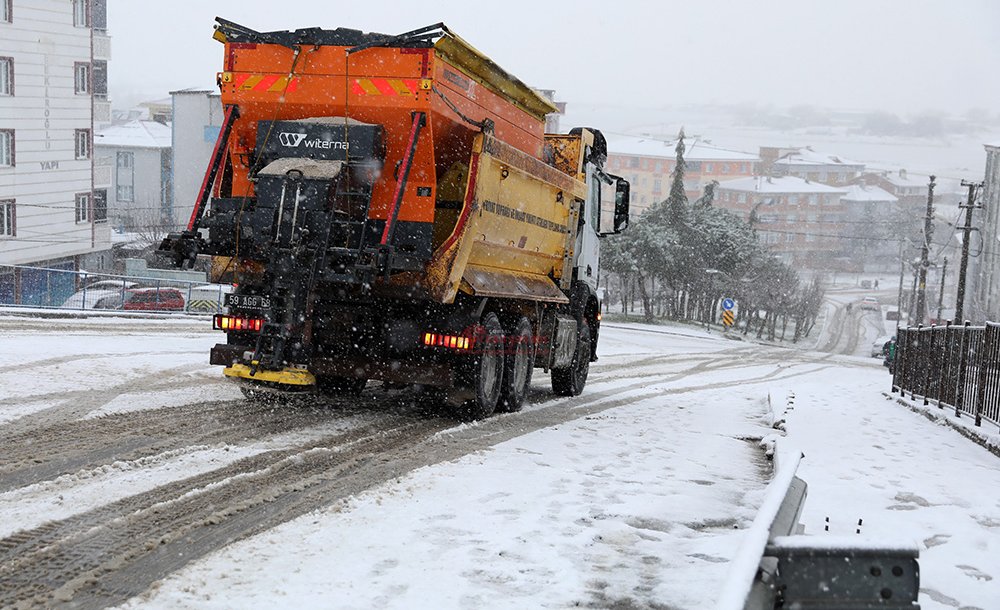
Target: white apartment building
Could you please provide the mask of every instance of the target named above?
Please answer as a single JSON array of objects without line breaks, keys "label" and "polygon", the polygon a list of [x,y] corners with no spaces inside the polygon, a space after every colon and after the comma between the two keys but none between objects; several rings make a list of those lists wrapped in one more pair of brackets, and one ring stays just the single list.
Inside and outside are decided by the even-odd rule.
[{"label": "white apartment building", "polygon": [[[978,256],[970,258],[968,277],[969,289],[966,294],[965,317],[977,323],[981,323],[985,320],[1000,321],[1000,142],[985,145],[986,155],[986,165],[983,190],[980,195],[979,203],[984,207],[976,211],[974,226],[980,227],[981,232],[980,251]],[[973,237],[970,244],[974,254],[978,241]]]},{"label": "white apartment building", "polygon": [[110,40],[106,31],[106,0],[0,0],[0,303],[53,305],[62,293],[72,294],[74,278],[71,274],[52,274],[28,270],[11,270],[11,264],[69,270],[110,268],[110,234],[107,222],[107,189],[111,182],[110,167],[95,167],[93,132],[111,118],[107,90],[107,64],[110,57]]},{"label": "white apartment building", "polygon": [[172,160],[170,125],[150,120],[135,120],[110,126],[97,131],[95,139],[96,159],[103,165],[110,165],[113,169],[113,187],[108,192],[108,221],[114,230],[140,234],[149,239],[155,240],[174,228],[171,176]]}]

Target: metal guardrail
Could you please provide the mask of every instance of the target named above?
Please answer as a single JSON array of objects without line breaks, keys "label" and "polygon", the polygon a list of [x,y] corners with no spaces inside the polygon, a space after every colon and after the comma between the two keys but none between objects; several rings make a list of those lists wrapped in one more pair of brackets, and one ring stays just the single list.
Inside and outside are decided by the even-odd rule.
[{"label": "metal guardrail", "polygon": [[81,311],[120,310],[167,313],[215,314],[224,311],[226,294],[232,291],[232,286],[187,280],[98,273],[62,268],[0,265],[0,306],[40,308]]},{"label": "metal guardrail", "polygon": [[799,450],[779,447],[775,454],[775,475],[766,490],[762,504],[731,564],[730,573],[716,605],[716,610],[774,610],[780,608],[808,608],[813,610],[876,609],[919,610],[917,599],[919,591],[919,548],[914,544],[887,544],[858,537],[818,536],[804,535],[800,519],[807,493],[807,485],[796,473],[802,454]]},{"label": "metal guardrail", "polygon": [[984,420],[1000,427],[1000,323],[987,322],[984,326],[971,326],[967,321],[964,325],[922,326],[900,329],[897,334],[896,352],[893,368],[892,389],[902,395],[909,391],[911,399],[922,398],[925,405],[935,400],[938,407],[954,409],[955,417],[971,416],[976,426],[981,426]]}]

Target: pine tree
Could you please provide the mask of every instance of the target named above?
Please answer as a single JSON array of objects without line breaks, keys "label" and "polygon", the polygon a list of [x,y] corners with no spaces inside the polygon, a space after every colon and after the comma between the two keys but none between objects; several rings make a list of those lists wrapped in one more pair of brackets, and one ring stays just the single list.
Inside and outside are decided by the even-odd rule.
[{"label": "pine tree", "polygon": [[685,225],[688,217],[688,201],[684,186],[685,165],[684,154],[686,149],[684,144],[685,134],[682,126],[675,149],[676,155],[675,167],[672,175],[672,179],[667,201],[668,221],[671,227],[681,227]]}]

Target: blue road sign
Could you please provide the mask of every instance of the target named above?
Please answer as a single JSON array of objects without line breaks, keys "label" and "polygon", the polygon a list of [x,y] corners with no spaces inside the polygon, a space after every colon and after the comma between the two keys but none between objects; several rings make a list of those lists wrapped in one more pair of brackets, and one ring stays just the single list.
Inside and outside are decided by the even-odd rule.
[{"label": "blue road sign", "polygon": [[735,304],[734,300],[730,298],[725,298],[722,302],[722,310],[731,310],[734,308]]}]

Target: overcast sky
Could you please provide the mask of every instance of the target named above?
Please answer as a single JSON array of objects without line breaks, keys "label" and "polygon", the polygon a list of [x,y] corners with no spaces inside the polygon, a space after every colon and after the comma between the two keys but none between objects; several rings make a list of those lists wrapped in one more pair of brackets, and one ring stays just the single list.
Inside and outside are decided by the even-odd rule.
[{"label": "overcast sky", "polygon": [[116,107],[167,96],[168,91],[193,86],[214,87],[215,73],[221,69],[222,45],[210,39],[216,14],[260,31],[309,27],[347,27],[395,34],[441,20],[508,70],[535,87],[556,89],[561,101],[650,107],[675,103],[748,102],[786,106],[798,104],[857,109],[882,109],[905,114],[931,109],[995,108],[1000,95],[1000,3],[993,0],[946,1],[898,0],[760,0],[542,1],[538,0],[401,2],[325,0],[172,0],[165,2],[109,0],[109,32],[114,41],[109,83]]}]

